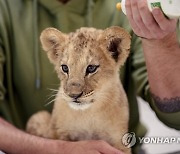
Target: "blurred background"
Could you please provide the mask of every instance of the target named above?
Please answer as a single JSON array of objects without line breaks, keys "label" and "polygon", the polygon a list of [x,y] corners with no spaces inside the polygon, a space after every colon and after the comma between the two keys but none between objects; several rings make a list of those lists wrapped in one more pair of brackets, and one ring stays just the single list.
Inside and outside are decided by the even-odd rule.
[{"label": "blurred background", "polygon": [[[156,136],[161,137],[179,137],[180,139],[180,131],[170,128],[165,125],[157,118],[155,114],[151,109],[148,103],[147,103],[143,100],[140,98],[138,98],[138,102],[140,113],[140,118],[143,124],[147,127],[148,131],[146,137],[152,137]],[[170,144],[166,143],[168,144],[143,144],[142,148],[145,154],[180,154],[180,143],[174,143]]]}]

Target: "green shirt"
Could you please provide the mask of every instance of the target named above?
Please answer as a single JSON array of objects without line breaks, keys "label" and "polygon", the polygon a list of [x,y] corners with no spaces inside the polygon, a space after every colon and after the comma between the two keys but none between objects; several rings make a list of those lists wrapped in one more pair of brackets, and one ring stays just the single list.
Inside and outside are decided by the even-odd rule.
[{"label": "green shirt", "polygon": [[42,30],[48,27],[54,27],[59,29],[64,32],[71,32],[81,27],[93,27],[103,29],[115,25],[123,27],[131,34],[132,38],[131,53],[125,65],[121,70],[121,79],[129,100],[130,113],[129,130],[135,132],[137,136],[143,136],[146,131],[139,121],[139,117],[137,101],[136,97],[139,96],[148,102],[161,121],[170,127],[180,129],[180,112],[174,113],[163,113],[157,108],[152,100],[150,95],[146,69],[140,41],[132,31],[124,14],[116,10],[115,6],[118,0],[71,0],[65,5],[55,0],[0,0],[0,115],[20,128],[24,128],[27,120],[33,113],[43,109],[51,110],[52,105],[44,105],[52,100],[51,96],[54,93],[49,89],[57,89],[59,85],[59,81],[52,65],[47,58],[40,45],[39,37]]}]

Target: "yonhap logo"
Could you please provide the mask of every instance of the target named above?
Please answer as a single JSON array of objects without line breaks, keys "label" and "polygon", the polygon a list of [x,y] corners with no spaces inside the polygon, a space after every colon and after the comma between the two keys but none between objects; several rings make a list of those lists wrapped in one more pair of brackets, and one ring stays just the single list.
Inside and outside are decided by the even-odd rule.
[{"label": "yonhap logo", "polygon": [[130,148],[135,145],[136,141],[136,137],[134,132],[131,132],[124,134],[122,138],[122,142],[125,147]]},{"label": "yonhap logo", "polygon": [[140,143],[141,144],[180,144],[180,137],[170,136],[163,137],[161,136],[162,137],[158,136],[160,137],[156,136],[152,137],[148,136],[144,137],[136,137],[136,134],[133,132],[129,132],[125,134],[124,134],[122,138],[122,143],[125,147],[130,148],[136,144],[136,142]]},{"label": "yonhap logo", "polygon": [[180,137],[144,137],[140,138],[139,136],[139,139],[140,143],[147,144],[180,144]]}]

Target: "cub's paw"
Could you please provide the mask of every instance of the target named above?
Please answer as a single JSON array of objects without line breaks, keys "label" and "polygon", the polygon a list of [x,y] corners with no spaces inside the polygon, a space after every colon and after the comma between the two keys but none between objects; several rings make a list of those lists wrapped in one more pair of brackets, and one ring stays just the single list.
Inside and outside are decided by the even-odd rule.
[{"label": "cub's paw", "polygon": [[31,134],[38,136],[45,137],[47,133],[48,124],[50,123],[50,119],[51,117],[50,113],[49,113],[46,111],[41,111],[39,112],[38,112],[32,115],[28,121],[26,127],[26,131]]}]

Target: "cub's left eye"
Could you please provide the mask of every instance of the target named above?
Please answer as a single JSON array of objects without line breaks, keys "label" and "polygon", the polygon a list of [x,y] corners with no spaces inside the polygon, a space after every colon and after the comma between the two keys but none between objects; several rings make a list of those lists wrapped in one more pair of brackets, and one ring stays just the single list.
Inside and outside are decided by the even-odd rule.
[{"label": "cub's left eye", "polygon": [[69,70],[68,66],[66,65],[61,65],[61,67],[63,71],[63,72],[68,74]]},{"label": "cub's left eye", "polygon": [[86,70],[86,74],[93,73],[96,71],[99,66],[100,65],[89,65]]}]

